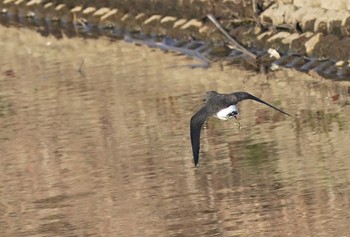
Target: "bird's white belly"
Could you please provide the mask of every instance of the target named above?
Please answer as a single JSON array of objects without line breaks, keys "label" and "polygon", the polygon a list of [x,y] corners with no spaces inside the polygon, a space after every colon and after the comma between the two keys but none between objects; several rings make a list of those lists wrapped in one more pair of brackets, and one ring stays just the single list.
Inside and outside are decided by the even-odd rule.
[{"label": "bird's white belly", "polygon": [[238,110],[236,106],[235,105],[231,105],[228,107],[223,109],[216,113],[215,117],[216,117],[222,120],[228,120],[229,118],[229,116],[228,115],[233,112],[237,112],[238,115]]}]

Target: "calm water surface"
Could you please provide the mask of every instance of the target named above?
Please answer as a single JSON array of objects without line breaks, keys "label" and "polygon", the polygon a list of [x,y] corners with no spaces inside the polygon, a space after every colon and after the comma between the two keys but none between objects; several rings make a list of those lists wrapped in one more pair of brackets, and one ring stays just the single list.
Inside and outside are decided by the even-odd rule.
[{"label": "calm water surface", "polygon": [[[350,83],[316,79],[294,71],[278,71],[266,77],[231,66],[214,65],[211,69],[192,69],[183,66],[194,63],[191,59],[121,42],[112,42],[103,38],[96,40],[44,38],[31,30],[0,27],[0,181],[0,236],[281,236],[350,236]],[[199,168],[194,168],[189,137],[189,119],[202,105],[203,93],[208,90],[227,92],[246,90],[295,115],[293,119],[255,102],[247,101],[240,103],[242,131],[238,130],[233,123],[210,118],[203,129]]]}]

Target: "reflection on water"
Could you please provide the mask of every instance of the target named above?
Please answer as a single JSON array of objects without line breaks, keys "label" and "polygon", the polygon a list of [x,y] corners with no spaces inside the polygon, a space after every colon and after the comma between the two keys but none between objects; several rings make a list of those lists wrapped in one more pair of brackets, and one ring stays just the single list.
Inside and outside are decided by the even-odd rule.
[{"label": "reflection on water", "polygon": [[[350,196],[350,122],[349,84],[317,80],[293,71],[280,71],[267,77],[228,66],[194,70],[181,66],[191,63],[189,59],[120,42],[109,42],[105,39],[92,40],[43,38],[28,30],[0,27],[1,62],[0,67],[0,168],[0,229],[4,236],[291,236],[348,236],[350,232],[349,222]],[[194,168],[189,138],[189,118],[201,105],[205,90],[225,92],[246,90],[297,116],[290,118],[263,105],[248,100],[240,104],[243,131],[239,131],[232,123],[210,118],[202,132],[200,167]]]}]

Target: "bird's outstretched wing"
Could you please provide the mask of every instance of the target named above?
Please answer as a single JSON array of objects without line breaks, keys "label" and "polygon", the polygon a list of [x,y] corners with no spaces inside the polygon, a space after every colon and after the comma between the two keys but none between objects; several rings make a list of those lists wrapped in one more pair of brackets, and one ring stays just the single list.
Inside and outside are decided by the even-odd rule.
[{"label": "bird's outstretched wing", "polygon": [[201,128],[204,123],[208,117],[212,115],[208,110],[206,106],[203,106],[197,113],[192,116],[190,123],[190,132],[192,148],[194,161],[195,167],[198,163],[199,159],[200,139]]},{"label": "bird's outstretched wing", "polygon": [[286,115],[291,116],[291,115],[281,110],[266,102],[246,92],[235,92],[230,95],[234,95],[237,99],[236,101],[237,103],[243,100],[249,99],[254,100],[261,103],[266,105]]}]

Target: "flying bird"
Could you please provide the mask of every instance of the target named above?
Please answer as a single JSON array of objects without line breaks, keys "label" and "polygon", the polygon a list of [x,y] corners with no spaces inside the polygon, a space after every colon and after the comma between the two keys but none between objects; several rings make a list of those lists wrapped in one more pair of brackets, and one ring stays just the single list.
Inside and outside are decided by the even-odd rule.
[{"label": "flying bird", "polygon": [[244,100],[250,99],[266,105],[286,115],[291,116],[291,115],[283,111],[260,99],[246,92],[236,92],[229,94],[221,94],[215,91],[208,91],[205,95],[204,101],[206,102],[204,106],[196,113],[192,117],[190,123],[190,132],[194,163],[196,167],[199,160],[200,138],[201,128],[204,123],[209,116],[214,116],[222,120],[227,120],[233,118],[237,118],[239,114],[236,104]]}]

